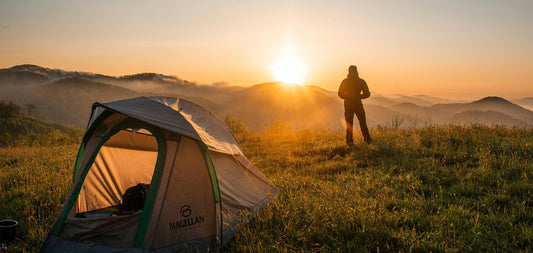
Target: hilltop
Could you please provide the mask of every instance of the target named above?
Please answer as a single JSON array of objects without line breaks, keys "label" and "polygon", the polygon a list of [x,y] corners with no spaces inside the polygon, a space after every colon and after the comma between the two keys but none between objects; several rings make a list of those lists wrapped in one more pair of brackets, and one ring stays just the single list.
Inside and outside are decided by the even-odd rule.
[{"label": "hilltop", "polygon": [[[91,106],[94,102],[106,102],[139,96],[169,96],[180,97],[202,105],[223,119],[233,117],[238,117],[253,129],[263,129],[273,122],[285,121],[297,129],[343,129],[343,102],[337,96],[335,91],[326,90],[317,86],[287,86],[281,83],[263,83],[244,87],[227,85],[205,85],[187,81],[174,76],[148,72],[117,77],[80,71],[69,71],[47,68],[34,65],[21,65],[0,70],[0,100],[12,101],[21,107],[34,106],[45,119],[75,126],[84,126],[89,115]],[[506,125],[505,126],[533,127],[533,112],[523,107],[530,104],[531,98],[524,98],[513,102],[499,97],[487,97],[474,101],[458,101],[421,95],[414,96],[374,94],[364,101],[369,127],[380,125],[408,128],[432,125],[461,124]]]}]

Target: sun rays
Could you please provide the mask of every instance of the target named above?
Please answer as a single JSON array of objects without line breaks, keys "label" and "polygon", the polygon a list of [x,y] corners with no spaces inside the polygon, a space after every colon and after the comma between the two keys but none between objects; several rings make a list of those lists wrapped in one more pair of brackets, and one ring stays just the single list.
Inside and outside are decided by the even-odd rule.
[{"label": "sun rays", "polygon": [[303,85],[307,72],[306,67],[304,63],[293,51],[292,46],[285,46],[282,56],[279,56],[275,63],[269,67],[275,80],[283,83],[289,85]]}]

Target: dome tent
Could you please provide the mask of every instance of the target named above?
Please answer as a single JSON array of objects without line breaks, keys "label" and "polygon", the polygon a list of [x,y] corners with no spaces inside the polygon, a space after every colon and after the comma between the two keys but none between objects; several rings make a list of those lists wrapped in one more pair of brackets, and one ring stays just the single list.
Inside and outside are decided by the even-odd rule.
[{"label": "dome tent", "polygon": [[[127,250],[134,252],[149,252],[191,250],[209,251],[227,243],[234,235],[238,226],[246,222],[246,218],[268,202],[279,190],[245,157],[239,144],[224,123],[202,107],[182,99],[166,97],[140,97],[102,104],[94,103],[88,126],[76,160],[73,185],[41,248],[41,252],[115,252]],[[125,210],[127,192],[140,186],[143,199],[138,210]]]}]

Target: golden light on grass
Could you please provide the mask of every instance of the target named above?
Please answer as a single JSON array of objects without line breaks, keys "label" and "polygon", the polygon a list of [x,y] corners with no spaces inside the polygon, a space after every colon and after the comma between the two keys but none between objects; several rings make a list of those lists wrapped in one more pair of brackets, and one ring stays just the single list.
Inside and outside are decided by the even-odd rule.
[{"label": "golden light on grass", "polygon": [[276,81],[281,82],[288,85],[302,85],[306,76],[306,68],[302,60],[297,56],[292,53],[292,47],[286,45],[285,52],[282,56],[277,59],[276,63],[270,66],[272,74]]}]

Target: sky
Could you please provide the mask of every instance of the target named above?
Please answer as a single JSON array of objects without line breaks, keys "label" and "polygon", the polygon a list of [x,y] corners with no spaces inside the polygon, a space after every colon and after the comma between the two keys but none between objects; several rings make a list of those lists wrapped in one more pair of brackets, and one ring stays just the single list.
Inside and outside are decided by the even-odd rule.
[{"label": "sky", "polygon": [[22,64],[35,64],[44,67],[75,71],[84,71],[116,76],[147,72],[163,73],[202,84],[225,83],[232,85],[252,85],[277,80],[273,69],[289,58],[299,62],[304,68],[303,83],[307,85],[317,85],[329,90],[337,90],[350,65],[357,65],[361,76],[368,84],[371,91],[384,94],[427,95],[454,98],[478,98],[486,96],[500,96],[508,98],[533,97],[533,0],[442,0],[306,1],[277,0],[263,1],[250,0],[246,1],[220,0],[207,1],[65,0],[0,0],[0,69]]}]

